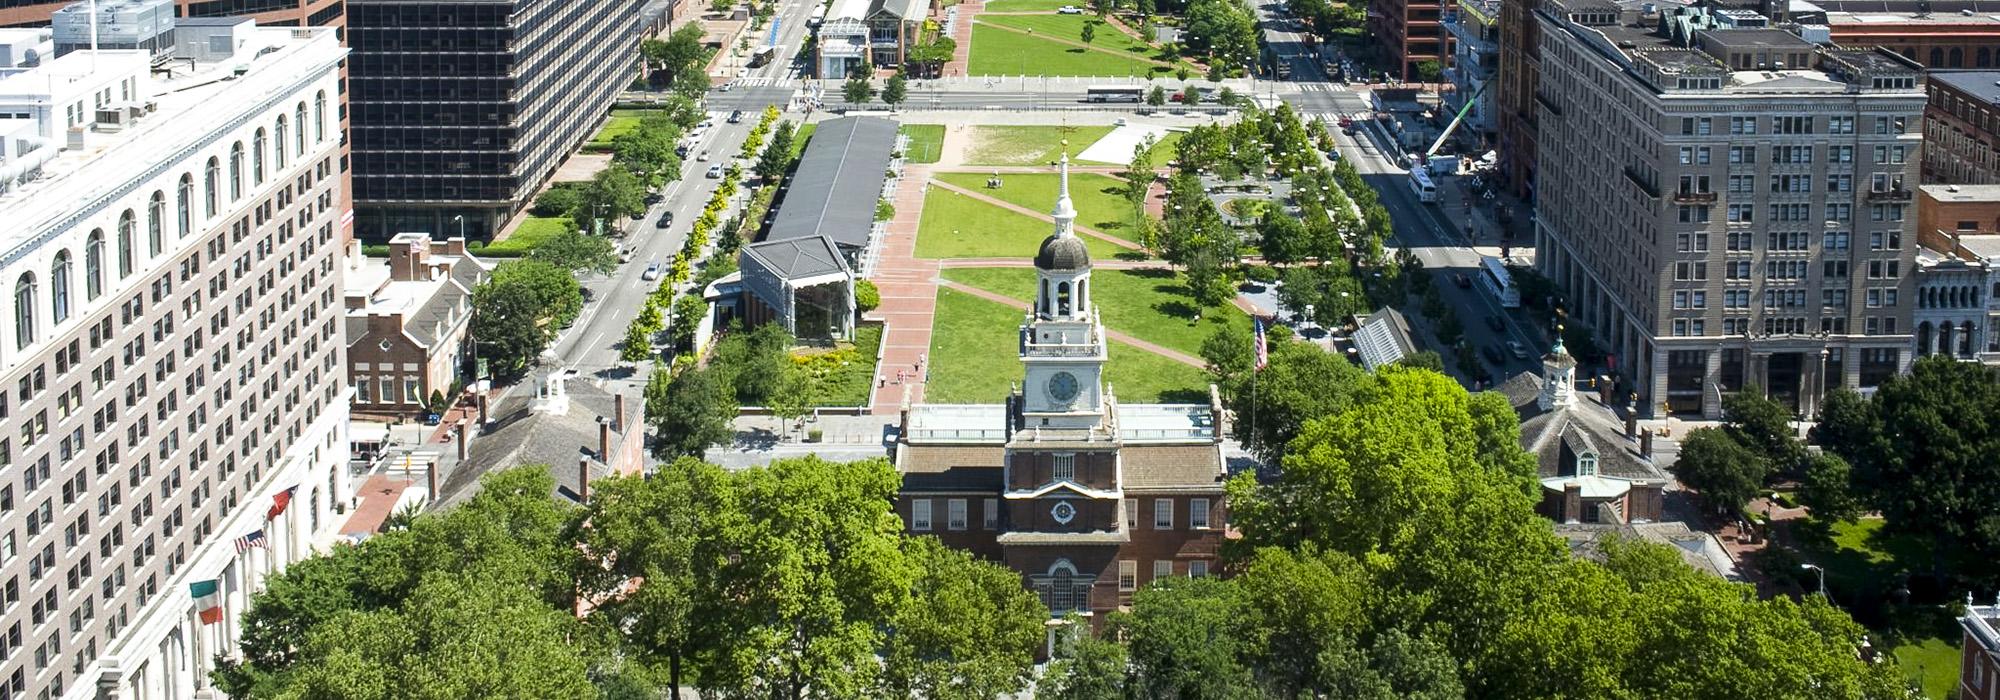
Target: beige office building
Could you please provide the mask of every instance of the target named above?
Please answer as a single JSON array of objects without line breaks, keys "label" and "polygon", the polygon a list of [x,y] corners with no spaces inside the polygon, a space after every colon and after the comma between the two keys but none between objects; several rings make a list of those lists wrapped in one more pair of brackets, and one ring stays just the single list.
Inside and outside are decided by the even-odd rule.
[{"label": "beige office building", "polygon": [[1753,11],[1612,4],[1603,0],[1552,0],[1535,10],[1542,37],[1537,107],[1537,266],[1567,291],[1570,319],[1592,328],[1616,372],[1640,395],[1648,414],[1719,416],[1721,395],[1755,385],[1811,415],[1826,390],[1840,386],[1871,388],[1908,366],[1916,213],[1913,205],[1925,98],[1920,67],[1894,54],[1816,44],[1813,29],[1775,29]]}]

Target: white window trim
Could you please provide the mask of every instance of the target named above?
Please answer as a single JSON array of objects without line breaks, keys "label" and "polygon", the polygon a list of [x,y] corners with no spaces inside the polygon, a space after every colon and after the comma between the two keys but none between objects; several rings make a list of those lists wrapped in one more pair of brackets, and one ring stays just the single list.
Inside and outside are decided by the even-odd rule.
[{"label": "white window trim", "polygon": [[1169,559],[1160,559],[1153,562],[1153,580],[1158,580],[1171,577],[1173,574],[1173,560]]},{"label": "white window trim", "polygon": [[932,526],[931,499],[925,498],[911,500],[911,530],[921,532],[930,531]]},{"label": "white window trim", "polygon": [[954,498],[947,501],[947,529],[953,531],[963,531],[967,529],[969,524],[969,515],[967,511],[969,504],[966,498]]},{"label": "white window trim", "polygon": [[1210,500],[1206,498],[1195,498],[1190,500],[1189,518],[1190,522],[1190,529],[1204,530],[1210,528]]},{"label": "white window trim", "polygon": [[[1155,498],[1154,502],[1154,530],[1174,530],[1174,513],[1173,500],[1169,498]],[[1165,525],[1161,524],[1164,519]]]},{"label": "white window trim", "polygon": [[1129,592],[1137,589],[1137,560],[1118,560],[1118,587],[1121,592]]}]

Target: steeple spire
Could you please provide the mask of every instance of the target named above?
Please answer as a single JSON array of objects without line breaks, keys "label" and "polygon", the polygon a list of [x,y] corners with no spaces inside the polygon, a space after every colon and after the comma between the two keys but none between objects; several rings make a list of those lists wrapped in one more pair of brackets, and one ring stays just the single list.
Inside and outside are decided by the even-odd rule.
[{"label": "steeple spire", "polygon": [[1067,156],[1067,139],[1063,140],[1063,153],[1059,162],[1059,190],[1054,210],[1050,213],[1056,224],[1055,236],[1064,237],[1073,235],[1073,226],[1077,213],[1073,205],[1069,190],[1069,162]]}]

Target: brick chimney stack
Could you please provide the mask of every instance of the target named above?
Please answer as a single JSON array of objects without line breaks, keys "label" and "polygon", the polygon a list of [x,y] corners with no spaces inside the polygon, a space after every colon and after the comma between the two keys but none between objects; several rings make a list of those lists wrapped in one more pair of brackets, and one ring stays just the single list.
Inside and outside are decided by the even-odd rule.
[{"label": "brick chimney stack", "polygon": [[401,233],[392,238],[389,243],[390,278],[394,281],[424,281],[430,278],[428,259],[431,247],[428,235],[419,233]]},{"label": "brick chimney stack", "polygon": [[461,461],[468,459],[469,441],[467,426],[467,421],[461,418],[456,422],[455,427],[457,453],[457,459]]},{"label": "brick chimney stack", "polygon": [[625,398],[622,394],[614,393],[614,429],[622,433],[628,431],[627,424],[625,402]]},{"label": "brick chimney stack", "polygon": [[612,461],[610,456],[611,432],[611,425],[609,421],[601,416],[598,420],[598,458],[609,466]]},{"label": "brick chimney stack", "polygon": [[580,503],[587,504],[589,500],[590,484],[590,458],[584,457],[579,459],[578,468],[578,475],[579,489],[578,494]]}]

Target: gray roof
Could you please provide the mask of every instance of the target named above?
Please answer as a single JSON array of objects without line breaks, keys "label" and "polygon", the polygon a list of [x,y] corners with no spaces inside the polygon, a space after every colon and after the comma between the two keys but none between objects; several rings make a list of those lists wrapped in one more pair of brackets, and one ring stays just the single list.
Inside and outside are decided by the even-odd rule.
[{"label": "gray roof", "polygon": [[1194,445],[1125,445],[1120,451],[1123,478],[1122,487],[1128,490],[1212,490],[1220,493],[1227,475],[1219,447],[1213,444]]},{"label": "gray roof", "polygon": [[1390,307],[1385,307],[1362,320],[1353,336],[1356,347],[1365,368],[1372,370],[1385,365],[1397,362],[1417,352],[1408,323],[1401,313]]},{"label": "gray roof", "polygon": [[1544,379],[1534,372],[1523,372],[1494,387],[1513,405],[1520,420],[1522,447],[1537,457],[1539,478],[1575,476],[1575,457],[1589,451],[1598,455],[1598,475],[1616,478],[1665,481],[1667,477],[1655,461],[1640,454],[1637,441],[1625,437],[1621,420],[1613,409],[1602,404],[1593,392],[1577,391],[1572,405],[1544,411],[1538,402]]},{"label": "gray roof", "polygon": [[842,256],[832,240],[824,235],[813,235],[800,238],[781,240],[770,240],[744,246],[740,261],[743,268],[759,267],[780,278],[794,280],[848,271]]},{"label": "gray roof", "polygon": [[1048,237],[1043,241],[1034,260],[1035,266],[1039,269],[1051,271],[1072,271],[1088,269],[1091,263],[1087,245],[1080,238],[1073,235],[1065,236],[1057,234]]},{"label": "gray roof", "polygon": [[1706,38],[1722,46],[1733,47],[1789,47],[1809,50],[1815,45],[1786,30],[1770,28],[1753,28],[1751,29],[1716,29],[1705,32]]},{"label": "gray roof", "polygon": [[1002,487],[1005,447],[994,446],[903,445],[898,455],[898,467],[903,476],[903,490],[908,491],[962,491],[999,492]]},{"label": "gray roof", "polygon": [[866,248],[898,133],[898,122],[881,117],[845,117],[821,122],[815,130],[789,184],[765,240],[786,240],[824,234],[844,248]]},{"label": "gray roof", "polygon": [[[598,453],[600,416],[609,421],[616,413],[612,393],[575,377],[564,383],[570,406],[563,414],[539,413],[531,409],[536,393],[523,389],[501,400],[494,408],[492,426],[472,438],[468,459],[455,465],[440,487],[439,504],[454,504],[475,495],[480,477],[490,471],[531,464],[547,465],[557,485],[552,496],[576,500],[579,491],[578,466],[580,458],[589,458],[592,481],[611,476],[611,468]],[[629,427],[644,426],[643,401],[628,396],[625,405]],[[612,430],[613,452],[624,440],[624,432]]]},{"label": "gray roof", "polygon": [[2000,103],[2000,71],[1936,71],[1927,75],[1930,81],[1943,84],[1989,104]]}]

